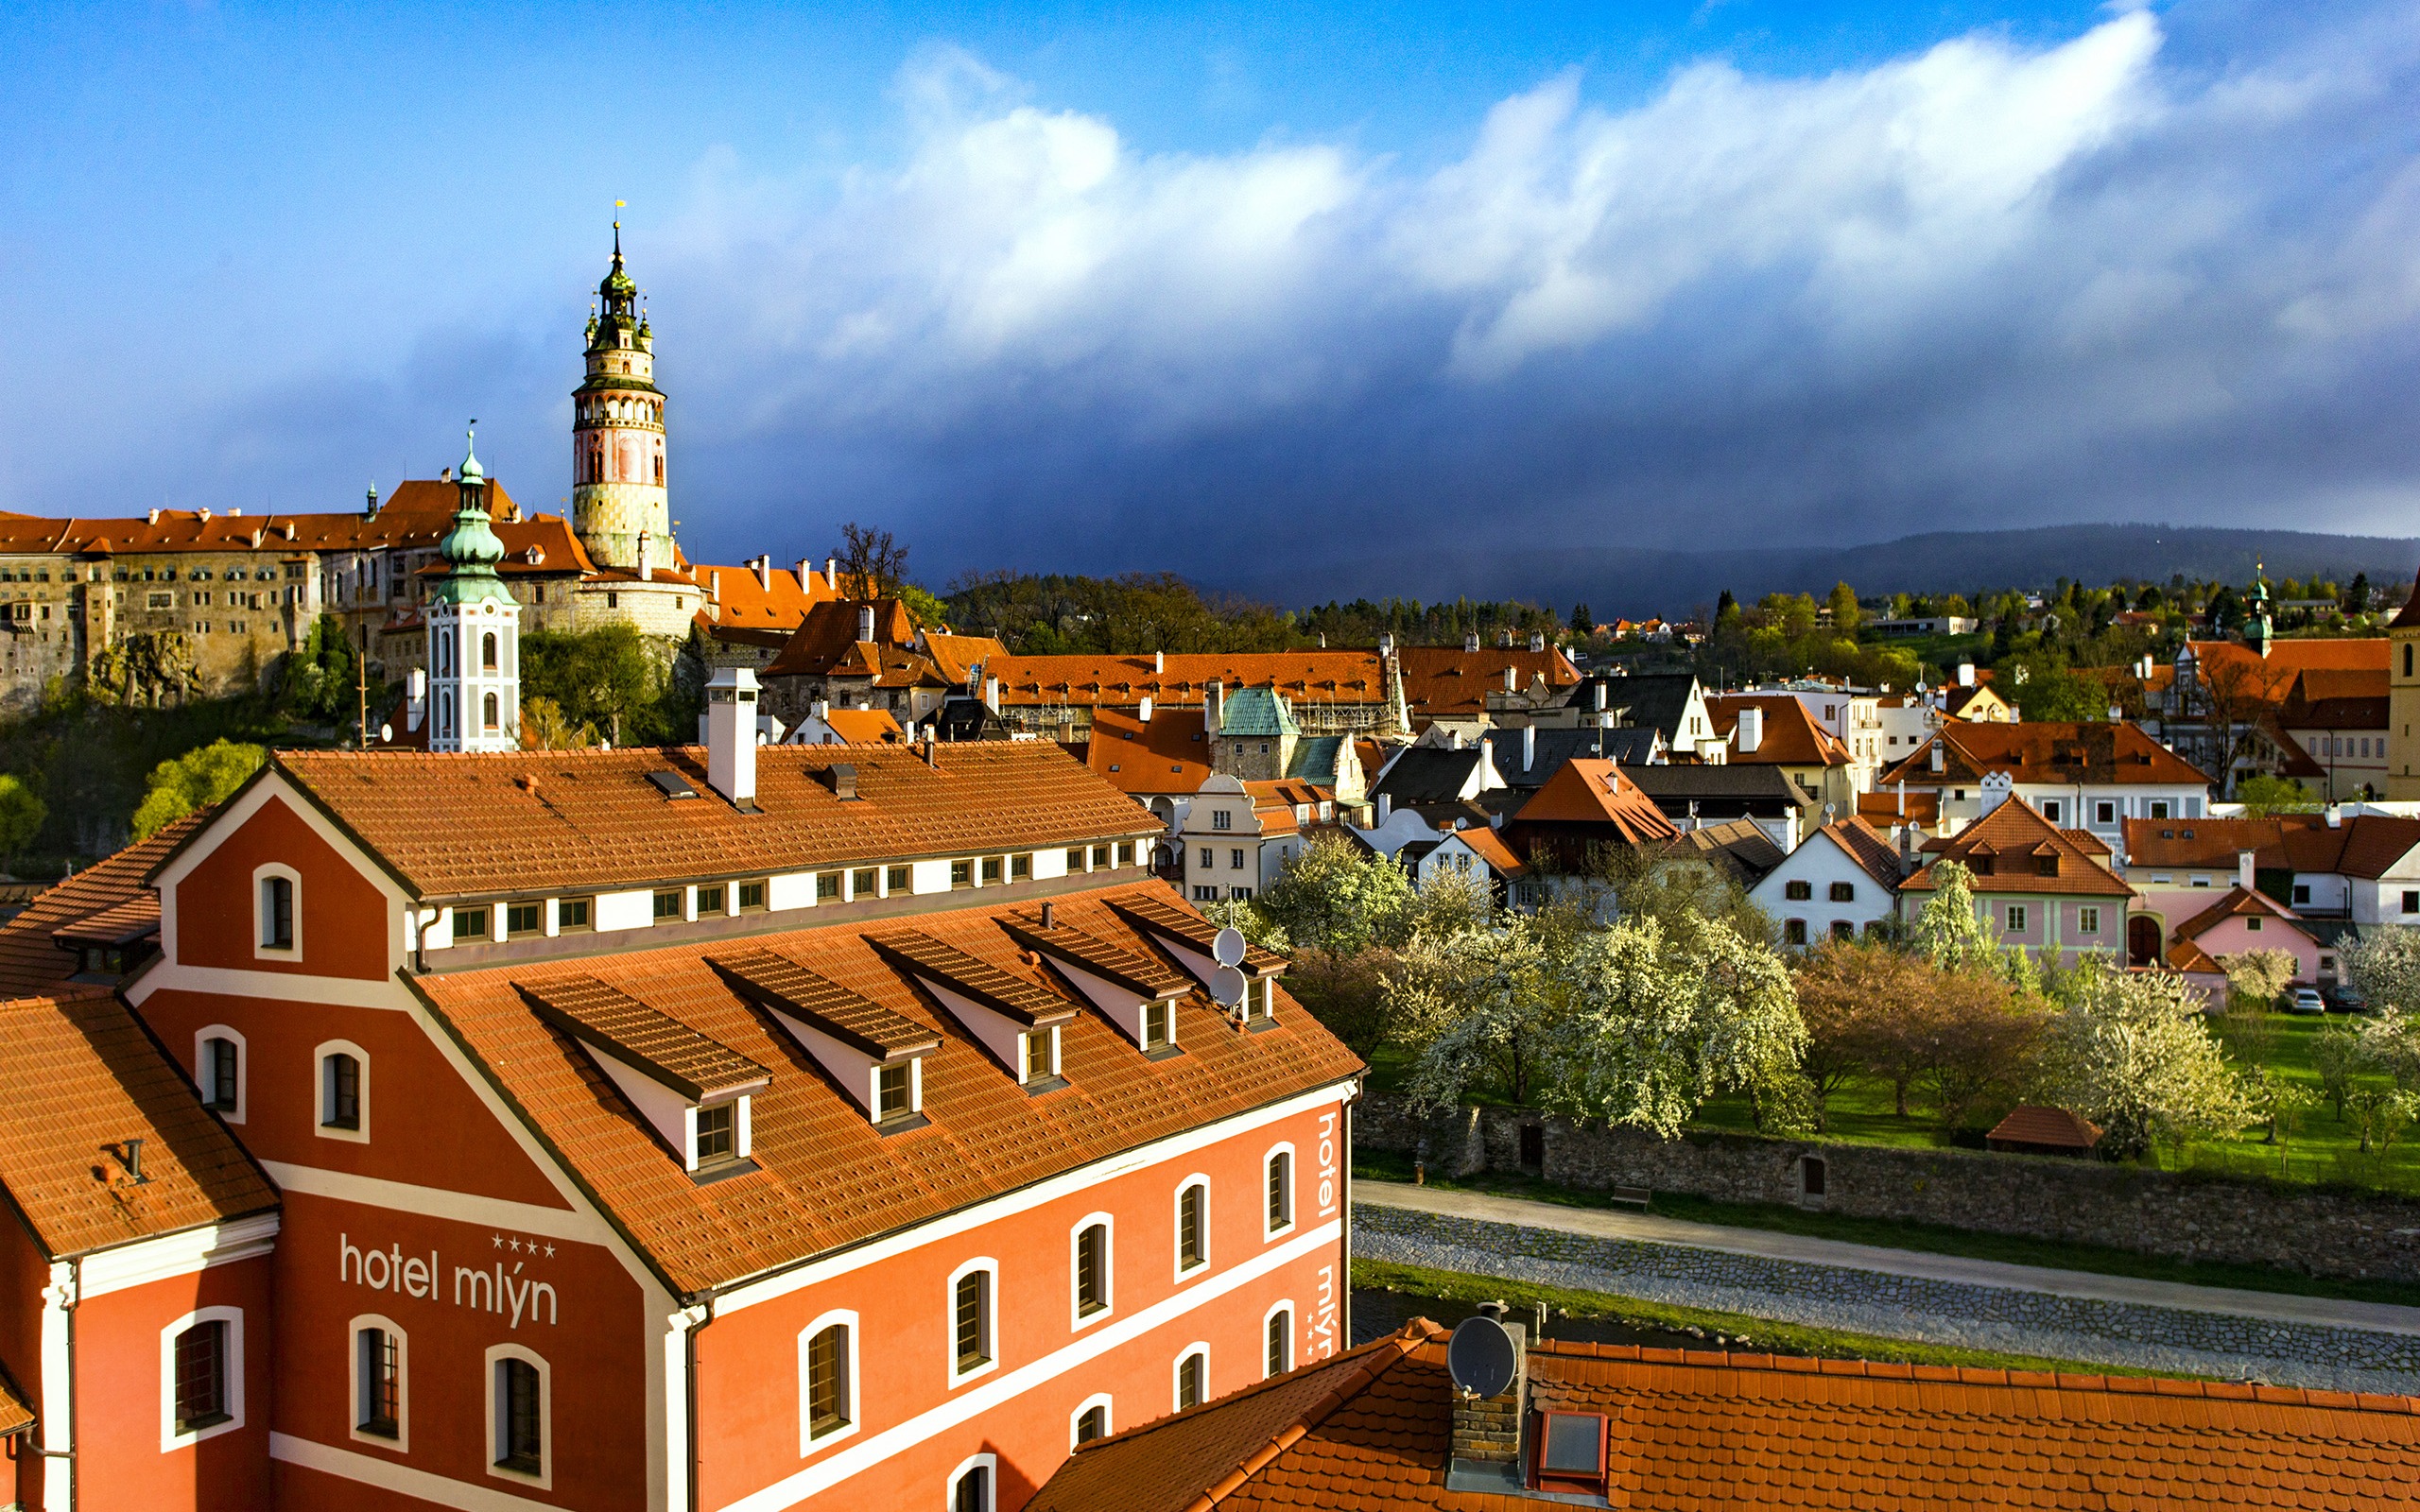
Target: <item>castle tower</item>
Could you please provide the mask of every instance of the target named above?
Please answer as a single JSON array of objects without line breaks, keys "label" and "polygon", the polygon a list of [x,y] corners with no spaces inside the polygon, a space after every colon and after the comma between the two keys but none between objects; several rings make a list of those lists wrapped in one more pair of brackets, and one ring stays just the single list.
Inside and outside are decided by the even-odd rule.
[{"label": "castle tower", "polygon": [[424,608],[429,635],[429,747],[435,751],[499,751],[519,748],[517,625],[520,608],[496,573],[506,549],[492,530],[486,505],[487,481],[474,451],[468,449],[458,474],[459,504],[454,525],[439,545],[449,570],[431,590]]},{"label": "castle tower", "polygon": [[636,285],[625,271],[616,219],[612,267],[597,288],[598,307],[587,322],[584,381],[575,391],[573,528],[592,559],[599,566],[636,571],[644,553],[655,566],[671,566],[675,560],[668,511],[663,394],[652,382],[651,332],[638,304]]}]

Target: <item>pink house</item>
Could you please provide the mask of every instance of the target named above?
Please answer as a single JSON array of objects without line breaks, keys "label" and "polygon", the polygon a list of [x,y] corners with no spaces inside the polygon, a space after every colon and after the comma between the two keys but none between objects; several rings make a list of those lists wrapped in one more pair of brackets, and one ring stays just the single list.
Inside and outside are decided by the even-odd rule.
[{"label": "pink house", "polygon": [[2311,985],[2320,979],[2323,954],[2333,956],[2290,909],[2258,892],[2238,885],[2207,907],[2183,921],[2171,934],[2171,946],[2189,944],[2213,959],[2254,950],[2282,950],[2291,953],[2296,960],[2295,983]]}]

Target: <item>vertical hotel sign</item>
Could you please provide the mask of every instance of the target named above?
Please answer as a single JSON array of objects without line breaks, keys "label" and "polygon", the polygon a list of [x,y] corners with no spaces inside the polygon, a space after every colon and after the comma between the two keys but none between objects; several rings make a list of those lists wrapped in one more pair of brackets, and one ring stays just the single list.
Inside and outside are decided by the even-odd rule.
[{"label": "vertical hotel sign", "polygon": [[[1339,1265],[1332,1260],[1319,1268],[1319,1291],[1308,1319],[1306,1360],[1327,1359],[1338,1351],[1339,1293]],[[1318,1153],[1317,1213],[1322,1223],[1335,1217],[1339,1211],[1339,1138],[1340,1109],[1332,1108],[1321,1116]]]}]

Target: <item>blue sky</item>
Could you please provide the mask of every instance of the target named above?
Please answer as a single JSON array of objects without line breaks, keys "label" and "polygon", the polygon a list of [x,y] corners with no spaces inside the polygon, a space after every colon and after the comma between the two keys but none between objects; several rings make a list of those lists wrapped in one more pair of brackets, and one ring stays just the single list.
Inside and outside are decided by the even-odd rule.
[{"label": "blue sky", "polygon": [[167,504],[329,508],[454,459],[463,416],[481,416],[482,453],[526,505],[565,495],[579,329],[619,197],[671,404],[675,509],[693,558],[821,555],[851,517],[895,526],[932,582],[974,567],[1174,568],[1213,585],[1448,588],[1457,551],[1876,540],[1922,529],[2132,518],[2419,534],[2420,18],[2408,5],[1924,6],[1711,4],[1613,7],[838,8],[28,6],[0,17],[0,508],[112,514]]}]

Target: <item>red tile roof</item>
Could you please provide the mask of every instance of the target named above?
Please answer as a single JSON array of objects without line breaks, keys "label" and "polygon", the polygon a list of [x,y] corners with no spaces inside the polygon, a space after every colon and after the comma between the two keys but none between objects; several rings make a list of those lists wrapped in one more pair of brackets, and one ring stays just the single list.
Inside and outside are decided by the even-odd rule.
[{"label": "red tile roof", "polygon": [[[458,488],[451,481],[418,479],[402,482],[373,516],[361,513],[252,514],[167,509],[131,518],[64,518],[0,513],[0,553],[119,553],[364,550],[436,544],[449,527],[458,505]],[[500,523],[520,520],[522,511],[498,481],[491,478],[487,500],[492,516]]]},{"label": "red tile roof", "polygon": [[[1986,773],[2005,773],[2020,783],[2207,785],[2208,776],[2164,747],[2134,723],[2045,722],[2011,724],[1982,723],[1945,725],[1913,754],[1881,773],[1876,790],[1901,783],[1930,788],[1976,784]],[[1944,770],[1931,769],[1931,751],[1937,744],[1945,752]]]},{"label": "red tile roof", "polygon": [[[1527,1352],[1532,1405],[1608,1418],[1611,1505],[1681,1512],[1785,1506],[1858,1512],[1979,1506],[2016,1508],[2389,1507],[2420,1505],[2420,1400],[2225,1383],[1900,1365],[1547,1341]],[[1299,1512],[1523,1511],[1546,1504],[1525,1498],[1445,1489],[1451,1411],[1443,1330],[1418,1319],[1401,1333],[1079,1449],[1026,1504],[1027,1512]]]},{"label": "red tile roof", "polygon": [[2290,929],[2308,937],[2313,937],[2291,911],[2262,894],[2237,885],[2213,903],[2173,928],[2171,939],[2196,939],[2211,928],[2230,918],[2253,917],[2276,919]]},{"label": "red tile roof", "polygon": [[[45,1255],[55,1260],[275,1210],[275,1189],[214,1115],[200,1107],[189,1079],[123,1004],[105,989],[0,1002],[0,1061],[9,1066],[10,1113],[0,1121],[0,1184]],[[140,1139],[141,1183],[130,1178],[126,1141]]]},{"label": "red tile roof", "polygon": [[522,988],[523,995],[543,1020],[612,1058],[667,1084],[695,1099],[762,1086],[769,1077],[767,1068],[595,978],[554,978]]},{"label": "red tile roof", "polygon": [[[2011,798],[1952,837],[1928,840],[1923,850],[1932,859],[1900,885],[1903,891],[1930,891],[1937,885],[1936,869],[1943,861],[1958,861],[1974,873],[1972,886],[1976,893],[2030,895],[2070,894],[2130,898],[2133,889],[2100,862],[2109,849],[2083,832],[2060,828],[2048,822],[2021,799]],[[2055,858],[2056,874],[2043,874],[2041,862]]]},{"label": "red tile roof", "polygon": [[1552,824],[1606,825],[1622,840],[1633,844],[1669,839],[1680,833],[1674,824],[1635,785],[1621,779],[1617,764],[1608,760],[1574,758],[1544,784],[1518,811],[1513,820],[1521,825]]},{"label": "red tile roof", "polygon": [[1455,832],[1455,836],[1500,876],[1510,879],[1525,876],[1528,870],[1527,865],[1515,856],[1493,827],[1480,823]]},{"label": "red tile roof", "polygon": [[904,732],[896,718],[889,710],[864,710],[832,709],[824,715],[824,722],[846,743],[854,745],[873,745],[897,742]]},{"label": "red tile roof", "polygon": [[772,629],[792,632],[804,621],[813,606],[834,597],[823,573],[808,568],[804,582],[799,572],[769,567],[763,579],[751,565],[694,565],[690,576],[704,590],[715,626],[722,629]]},{"label": "red tile roof", "polygon": [[1986,1135],[1987,1142],[2013,1143],[2089,1150],[2097,1145],[2103,1130],[2068,1109],[2036,1105],[2019,1105]]},{"label": "red tile roof", "polygon": [[1527,693],[1541,677],[1549,689],[1572,686],[1582,680],[1582,674],[1558,646],[1533,651],[1524,644],[1512,647],[1483,646],[1474,651],[1460,647],[1405,646],[1396,652],[1409,711],[1415,721],[1446,717],[1471,717],[1484,713],[1487,695],[1506,692],[1506,672],[1512,672],[1516,692]]},{"label": "red tile roof", "polygon": [[1824,826],[1816,833],[1832,840],[1864,871],[1888,891],[1895,892],[1901,885],[1903,875],[1896,850],[1888,840],[1861,816],[1852,816]]},{"label": "red tile roof", "polygon": [[1816,722],[1798,696],[1784,695],[1710,695],[1705,701],[1717,735],[1729,739],[1736,729],[1740,712],[1751,707],[1764,711],[1762,736],[1755,751],[1740,750],[1735,743],[1725,760],[1735,765],[1844,765],[1852,762],[1846,747]]},{"label": "red tile roof", "polygon": [[145,900],[156,910],[156,894],[146,880],[152,868],[203,821],[209,811],[179,820],[37,895],[19,915],[0,926],[0,997],[33,996],[62,986],[78,968],[76,954],[60,949],[55,936],[60,929]]},{"label": "red tile roof", "polygon": [[[709,787],[703,747],[461,754],[278,752],[269,763],[373,851],[423,898],[452,898],[638,886],[683,878],[796,871],[885,859],[1041,849],[1108,837],[1158,835],[1160,823],[1046,742],[943,744],[928,768],[915,747],[779,746],[757,751],[757,813],[737,811]],[[840,762],[855,766],[856,799],[841,799],[824,776]],[[672,799],[648,777],[651,772],[675,773],[699,795]]]},{"label": "red tile roof", "polygon": [[2255,850],[2259,866],[2286,867],[2285,837],[2288,832],[2321,828],[2321,815],[2278,815],[2261,818],[2125,819],[2122,832],[2130,868],[2221,868],[2233,871],[2241,850]]},{"label": "red tile roof", "polygon": [[[764,677],[799,675],[822,676],[838,671],[844,660],[858,647],[863,601],[827,598],[810,605],[774,662],[765,669]],[[896,599],[878,599],[870,605],[874,610],[873,644],[902,649],[912,647],[915,636],[913,622],[903,603]]]},{"label": "red tile roof", "polygon": [[[1360,1062],[1282,994],[1275,1028],[1238,1034],[1198,988],[1177,1005],[1179,1056],[1149,1060],[1097,1007],[1065,992],[1051,972],[1033,966],[1003,923],[1032,905],[1023,902],[752,936],[744,947],[702,942],[552,965],[526,964],[416,977],[413,982],[443,1025],[678,1293],[728,1284],[916,1224],[1184,1130],[1351,1078]],[[661,1145],[592,1059],[533,1010],[523,989],[541,994],[590,977],[772,1074],[752,1106],[753,1171],[700,1187]],[[713,963],[762,951],[939,1040],[921,1075],[926,1127],[886,1135],[818,1072],[772,1019]],[[929,972],[874,946],[878,933],[894,948],[912,932],[916,955],[975,962],[987,987],[1072,1014],[1062,1032],[1061,1066],[1067,1087],[1029,1097],[969,1032],[913,983]],[[1124,952],[1155,956],[1158,951],[1112,904],[1147,905],[1201,923],[1163,883],[1141,883],[1055,898],[1054,918]]]},{"label": "red tile roof", "polygon": [[1243,687],[1270,687],[1296,703],[1374,704],[1386,697],[1377,653],[1368,650],[1305,650],[1264,653],[1166,653],[1163,670],[1155,670],[1154,656],[1059,655],[1002,656],[986,663],[986,676],[1001,678],[1003,706],[1052,705],[1132,707],[1150,696],[1162,711],[1201,704],[1211,680],[1221,681],[1229,693]]},{"label": "red tile roof", "polygon": [[14,1435],[33,1426],[37,1418],[28,1397],[4,1366],[0,1365],[0,1437]]},{"label": "red tile roof", "polygon": [[1198,792],[1212,772],[1210,747],[1203,733],[1204,714],[1197,706],[1156,710],[1149,724],[1109,708],[1095,710],[1085,760],[1089,769],[1120,791],[1139,795],[1187,795]]}]

